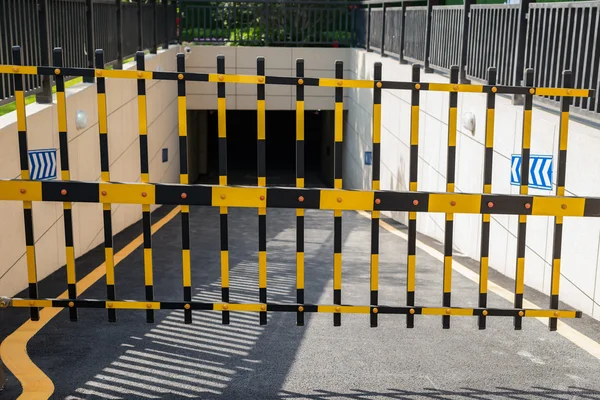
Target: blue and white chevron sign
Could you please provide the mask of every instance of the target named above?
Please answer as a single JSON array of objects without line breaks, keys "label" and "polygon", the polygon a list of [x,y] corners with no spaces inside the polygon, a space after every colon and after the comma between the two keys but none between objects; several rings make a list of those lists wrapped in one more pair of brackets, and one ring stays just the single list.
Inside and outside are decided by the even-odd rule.
[{"label": "blue and white chevron sign", "polygon": [[56,149],[41,149],[39,150],[30,150],[28,153],[29,158],[30,176],[30,180],[41,180],[56,179],[57,175],[56,154]]},{"label": "blue and white chevron sign", "polygon": [[[546,190],[552,190],[552,155],[530,155],[529,180],[529,187]],[[513,154],[511,161],[511,185],[519,186],[521,179],[521,155],[517,155]]]}]

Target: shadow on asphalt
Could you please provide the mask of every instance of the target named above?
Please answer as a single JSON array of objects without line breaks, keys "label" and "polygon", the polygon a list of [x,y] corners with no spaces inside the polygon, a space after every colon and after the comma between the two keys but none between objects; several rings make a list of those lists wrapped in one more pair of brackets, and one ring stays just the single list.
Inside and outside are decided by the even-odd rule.
[{"label": "shadow on asphalt", "polygon": [[[268,325],[260,326],[256,313],[232,313],[230,326],[222,326],[220,313],[194,311],[192,325],[183,324],[183,311],[156,311],[156,324],[146,324],[144,311],[118,310],[116,324],[107,323],[106,310],[79,310],[80,322],[70,323],[64,310],[29,342],[31,359],[55,382],[55,398],[81,399],[121,398],[209,398],[213,395],[225,398],[262,398],[277,397],[299,348],[307,327],[296,327],[296,313],[269,313]],[[232,302],[258,302],[257,239],[257,212],[252,209],[229,209],[230,292]],[[271,302],[295,302],[296,219],[294,210],[270,210],[267,214],[268,256],[268,297]],[[191,236],[194,300],[220,302],[219,232],[214,229],[219,219],[218,209],[194,207],[191,211]],[[332,276],[333,254],[333,214],[320,211],[307,211],[305,220],[306,303],[317,303]],[[181,279],[181,233],[180,220],[179,215],[153,236],[155,300],[170,300],[182,298]],[[116,268],[117,298],[142,300],[144,296],[143,257],[142,249],[138,249]],[[369,224],[354,213],[346,213],[344,220],[344,241],[358,223]],[[100,281],[92,286],[82,298],[104,298],[104,282]],[[324,215],[331,218],[331,224],[323,224]],[[252,382],[253,393],[248,392],[248,382]],[[310,324],[311,315],[307,313],[305,323]]]}]

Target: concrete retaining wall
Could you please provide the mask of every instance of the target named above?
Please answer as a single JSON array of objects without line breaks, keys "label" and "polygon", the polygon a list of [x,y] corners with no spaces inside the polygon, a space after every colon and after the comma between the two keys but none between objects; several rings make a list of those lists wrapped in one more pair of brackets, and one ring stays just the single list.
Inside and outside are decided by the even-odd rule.
[{"label": "concrete retaining wall", "polygon": [[[566,218],[564,222],[561,279],[561,300],[600,320],[600,271],[599,267],[600,219],[588,218]],[[410,105],[410,92],[384,90],[382,96],[381,189],[408,190]],[[418,189],[424,191],[445,191],[448,109],[448,93],[422,92],[421,99]],[[456,192],[482,192],[485,121],[485,94],[460,94],[458,103],[459,129],[457,143]],[[372,93],[367,90],[352,90],[348,99],[348,119],[345,127],[344,160],[344,183],[347,188],[370,188],[371,167],[364,167],[364,150],[371,150],[372,132]],[[566,189],[567,195],[600,196],[600,158],[596,156],[600,150],[600,131],[578,122],[570,121],[569,131]],[[513,106],[510,99],[497,95],[493,173],[493,193],[518,194],[518,187],[510,185],[510,155],[520,153],[522,121],[522,107]],[[525,284],[547,294],[550,286],[552,251],[553,219],[549,217],[529,217],[525,269]],[[509,277],[515,276],[517,216],[492,216],[489,265]],[[360,50],[351,50],[350,67],[355,79],[372,79],[374,62],[383,62],[383,79],[411,81],[411,67],[394,60]],[[559,116],[534,107],[531,154],[552,154],[556,159],[558,146]],[[479,215],[456,215],[454,224],[455,252],[479,260],[481,222]],[[418,231],[441,241],[444,237],[444,214],[418,214]],[[476,117],[476,128],[474,134],[462,128],[462,115],[471,111]],[[422,74],[422,81],[448,83],[440,74]],[[406,213],[393,213],[392,217],[406,224]],[[548,191],[530,189],[530,194],[548,195]],[[556,162],[552,177],[556,179]]]},{"label": "concrete retaining wall", "polygon": [[[136,80],[107,79],[108,132],[111,181],[140,181],[140,156],[137,119]],[[163,81],[147,81],[147,105],[150,179],[154,182],[179,182],[179,161],[177,123],[177,91],[175,82]],[[98,120],[95,84],[79,84],[67,90],[67,115],[71,180],[100,181],[100,166]],[[11,296],[27,287],[27,271],[25,253],[23,210],[21,202],[0,202],[0,214],[3,220],[0,229],[0,295]],[[64,229],[62,203],[33,203],[34,231],[38,276],[40,280],[65,264]],[[103,242],[102,206],[98,204],[73,204],[73,222],[75,257],[80,256]],[[26,107],[29,149],[59,148],[56,104],[42,105],[35,103]],[[14,112],[0,117],[0,175],[4,178],[16,178],[20,176],[16,114]],[[113,205],[113,230],[115,234],[141,218],[141,207],[134,205]],[[156,55],[146,55],[146,68],[156,70],[159,66],[166,71],[176,71],[176,57],[179,47],[175,46]],[[79,131],[75,125],[76,110],[84,110],[88,116],[88,125]],[[168,148],[169,162],[162,162],[162,148]],[[128,63],[124,69],[135,69],[135,63]]]}]

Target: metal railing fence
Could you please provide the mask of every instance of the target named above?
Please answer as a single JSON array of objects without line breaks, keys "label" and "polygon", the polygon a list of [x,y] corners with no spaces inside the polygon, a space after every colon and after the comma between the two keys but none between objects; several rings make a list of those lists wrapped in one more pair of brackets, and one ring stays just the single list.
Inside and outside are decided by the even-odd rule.
[{"label": "metal railing fence", "polygon": [[449,71],[451,66],[455,65],[459,65],[462,39],[462,28],[463,6],[432,6],[432,20],[430,64],[433,68]]},{"label": "metal railing fence", "polygon": [[513,84],[513,80],[515,64],[514,56],[517,42],[518,5],[472,5],[470,11],[470,23],[466,74],[469,79],[485,80],[488,66],[494,66],[497,70],[497,83],[503,85]]},{"label": "metal railing fence", "polygon": [[[535,72],[535,85],[561,86],[561,71],[573,70],[574,87],[600,90],[600,1],[586,1],[536,4],[533,0],[523,0],[518,4],[475,4],[475,0],[464,0],[463,5],[455,6],[441,6],[437,0],[428,0],[427,6],[411,6],[410,1],[402,2],[395,0],[366,0],[357,12],[356,45],[386,55],[396,55],[401,63],[410,62],[423,65],[427,73],[436,70],[447,72],[453,64],[459,66],[460,82],[467,83],[471,80],[485,81],[489,67],[495,67],[497,71],[497,83],[501,85],[521,85],[525,69],[532,68]],[[573,106],[582,116],[597,119],[600,112],[600,97],[575,99]],[[535,101],[558,108],[558,100],[553,97],[537,97]]]},{"label": "metal railing fence", "polygon": [[[23,61],[25,65],[48,65],[50,50],[56,47],[64,48],[65,59],[63,61],[66,67],[88,67],[93,64],[92,58],[96,48],[104,48],[107,64],[119,68],[124,59],[134,55],[136,51],[146,49],[155,52],[158,47],[177,40],[177,5],[175,0],[151,0],[145,3],[125,3],[120,0],[0,0],[0,63],[7,62],[12,45],[19,44],[23,49]],[[38,76],[28,76],[24,81],[25,95],[38,94],[38,102],[51,102],[51,84],[47,78],[45,82]],[[0,105],[14,101],[14,87],[8,76],[0,74]],[[141,4],[141,32],[138,9]],[[140,32],[142,37],[140,47]]]},{"label": "metal railing fence", "polygon": [[239,45],[271,46],[290,45],[325,45],[352,46],[355,42],[354,34],[355,12],[357,7],[351,3],[340,1],[325,1],[281,2],[265,0],[256,1],[217,2],[206,0],[185,0],[182,4],[182,31],[181,40],[200,43],[221,45],[228,43]]},{"label": "metal railing fence", "polygon": [[427,24],[427,15],[428,11],[426,6],[419,6],[417,7],[409,7],[406,9],[405,20],[404,52],[403,57],[411,61],[419,63],[425,63],[425,58],[427,36],[425,28]]},{"label": "metal railing fence", "polygon": [[[561,71],[567,69],[573,71],[573,83],[575,88],[589,88],[600,89],[599,75],[600,65],[600,40],[599,36],[600,2],[564,3],[533,4],[530,6],[525,65],[535,69],[534,81],[536,85],[544,84],[549,85],[561,85]],[[593,99],[575,99],[573,105],[583,110],[600,113],[600,101],[597,96]],[[546,99],[557,100],[553,96]]]},{"label": "metal railing fence", "polygon": [[402,13],[403,7],[387,7],[385,10],[385,53],[394,55],[399,57],[402,51],[402,40],[401,36],[402,28]]}]

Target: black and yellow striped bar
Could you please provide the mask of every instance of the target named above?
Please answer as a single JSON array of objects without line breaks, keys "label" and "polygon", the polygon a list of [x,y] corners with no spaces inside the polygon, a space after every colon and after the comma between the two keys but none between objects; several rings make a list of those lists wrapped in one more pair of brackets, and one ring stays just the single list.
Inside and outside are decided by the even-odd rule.
[{"label": "black and yellow striped bar", "polygon": [[[97,91],[98,116],[100,155],[101,173],[101,182],[110,182],[109,159],[107,106],[105,78],[98,76],[96,85]],[[104,240],[106,285],[107,300],[116,300],[114,265],[113,237],[112,228],[112,207],[110,203],[103,203],[103,210]],[[102,50],[96,50],[95,57],[96,68],[100,69],[104,67],[104,54]],[[116,309],[108,309],[108,318],[109,322],[116,322]]]},{"label": "black and yellow striped bar", "polygon": [[[448,136],[446,193],[455,193],[456,146],[457,132],[457,114],[458,92],[449,92]],[[451,307],[452,265],[453,243],[453,227],[454,213],[446,213],[445,218],[444,260],[443,265],[443,307]],[[459,70],[457,66],[452,66],[450,70],[450,84],[455,86],[458,82],[459,74]],[[450,329],[450,315],[444,315],[442,321],[443,329]]]},{"label": "black and yellow striped bar", "polygon": [[[561,98],[561,107],[559,137],[559,149],[557,163],[557,183],[556,195],[561,197],[565,195],[566,166],[567,158],[567,151],[569,127],[569,117],[570,107],[572,100],[569,96]],[[558,215],[555,219],[553,239],[553,247],[550,304],[550,309],[558,309],[559,305],[559,292],[561,272],[561,261],[563,226],[563,217]],[[573,84],[571,71],[563,71],[563,87],[570,88]],[[554,332],[557,328],[557,318],[549,318],[549,330]]]},{"label": "black and yellow striped bar", "polygon": [[[343,185],[342,180],[343,125],[343,61],[335,61],[335,77],[337,80],[335,90],[334,129],[334,189],[342,189]],[[333,277],[333,302],[337,305],[341,305],[342,269],[342,210],[334,210],[334,254]],[[341,314],[334,313],[334,326],[341,326]]]},{"label": "black and yellow striped bar", "polygon": [[57,308],[76,307],[80,308],[135,309],[170,310],[177,309],[226,312],[262,312],[266,311],[281,312],[286,312],[350,314],[385,314],[435,316],[446,315],[467,317],[472,316],[510,317],[519,316],[527,318],[553,318],[570,319],[582,317],[582,312],[575,310],[565,310],[480,308],[410,306],[381,306],[375,307],[367,305],[346,305],[342,306],[325,304],[255,303],[210,303],[193,301],[189,302],[157,301],[152,302],[124,300],[109,301],[90,299],[79,299],[75,300],[50,298],[44,299],[33,299],[13,298],[7,299],[11,307],[38,307]]},{"label": "black and yellow striped bar", "polygon": [[[18,73],[28,67],[21,67],[21,48],[15,45],[12,49],[12,55],[14,67],[14,85],[15,101],[17,116],[17,124],[19,148],[19,154],[21,173],[21,179],[26,180],[30,180],[27,135],[27,127],[23,81],[23,77]],[[28,284],[28,290],[30,298],[35,299],[38,297],[38,289],[37,270],[33,221],[32,206],[31,200],[23,200],[26,253]],[[39,308],[31,305],[30,312],[31,321],[39,321]],[[20,189],[20,194],[26,194],[26,189]]]},{"label": "black and yellow striped bar", "polygon": [[[180,164],[180,184],[185,185],[189,184],[188,166],[187,159],[187,115],[186,92],[186,82],[184,78],[185,70],[185,55],[180,52],[177,56],[177,70],[179,79],[178,82],[178,122],[179,142]],[[190,234],[190,205],[181,205],[182,252],[182,265],[183,293],[184,301],[188,302],[192,300],[192,294]],[[185,309],[184,314],[184,323],[188,324],[192,324],[192,314],[191,309]],[[181,198],[187,198],[187,193],[182,193]]]},{"label": "black and yellow striped bar", "polygon": [[[415,64],[412,68],[411,114],[410,131],[409,189],[410,192],[417,192],[418,168],[419,121],[420,103],[420,90],[421,86],[420,79],[420,66]],[[406,304],[410,307],[414,306],[415,302],[416,261],[416,235],[417,213],[413,211],[409,212],[408,231],[407,268],[407,293]],[[414,328],[414,314],[407,314],[407,328]]]},{"label": "black and yellow striped bar", "polygon": [[[376,82],[373,94],[373,115],[372,172],[372,190],[380,190],[380,157],[381,135],[381,94],[382,64],[378,62],[374,64],[374,79]],[[379,256],[379,227],[380,211],[372,211],[371,226],[371,249],[370,272],[370,302],[372,306],[378,306]],[[371,327],[377,327],[378,323],[377,313],[371,313],[370,320]]]},{"label": "black and yellow striped bar", "polygon": [[[305,116],[304,109],[304,59],[297,59],[296,62],[296,128],[296,188],[304,188],[305,184],[304,157],[304,120]],[[296,302],[300,304],[304,304],[304,209],[297,207],[296,212]],[[304,326],[304,313],[298,310],[297,315],[297,326]],[[305,197],[301,197],[302,203]]]},{"label": "black and yellow striped bar", "polygon": [[[530,158],[531,134],[533,96],[535,90],[531,88],[525,96],[523,112],[522,144],[521,159],[521,170],[520,195],[528,195],[529,168]],[[526,242],[526,231],[527,215],[519,215],[519,220],[517,236],[517,250],[515,280],[515,287],[514,308],[522,308],[524,288],[524,277]],[[527,69],[525,72],[525,87],[533,87],[533,80],[534,76],[533,69]],[[514,329],[519,331],[522,327],[522,319],[518,316],[514,318]]]},{"label": "black and yellow striped bar", "polygon": [[[151,205],[156,204],[251,208],[263,207],[265,203],[267,208],[317,209],[335,211],[351,210],[374,211],[426,212],[435,213],[476,214],[522,215],[577,217],[600,217],[600,197],[562,197],[483,194],[343,190],[310,188],[276,187],[267,188],[228,186],[217,186],[200,184],[188,185],[161,183],[78,182],[13,180],[0,180],[0,200],[102,203]],[[68,194],[62,195],[61,190],[66,189]],[[182,198],[184,192],[187,196]]]},{"label": "black and yellow striped bar", "polygon": [[[227,147],[226,124],[226,103],[225,82],[217,78],[218,110],[218,157],[219,185],[227,185]],[[222,300],[225,304],[229,302],[229,265],[228,242],[228,210],[227,206],[220,206],[220,227],[221,249],[220,257],[221,273]],[[225,58],[222,54],[217,57],[217,72],[219,76],[224,76],[225,72]],[[229,312],[225,311],[222,316],[222,324],[229,324],[230,320]],[[226,194],[220,195],[222,201],[226,199]]]},{"label": "black and yellow striped bar", "polygon": [[[62,73],[66,76],[85,77],[103,76],[107,78],[122,79],[169,80],[175,81],[179,80],[177,72],[144,71],[140,77],[136,71],[81,68],[64,68]],[[470,93],[489,93],[495,88],[497,94],[527,94],[530,89],[519,86],[459,84],[421,83],[421,90],[428,91]],[[188,81],[203,82],[217,82],[241,84],[257,84],[260,77],[252,75],[212,74],[187,72],[184,79]],[[594,97],[595,91],[591,89],[573,89],[565,88],[533,87],[536,96],[581,97]],[[39,66],[0,65],[0,74],[47,75],[54,75],[55,66]],[[268,85],[282,85],[295,86],[297,81],[297,77],[281,76],[265,76],[264,83]],[[326,78],[304,78],[304,85],[309,86],[335,87],[339,86],[338,79]],[[395,81],[381,81],[382,89],[397,90],[413,90],[414,82]],[[346,80],[342,80],[342,88],[373,88],[376,82],[372,80]]]},{"label": "black and yellow striped bar", "polygon": [[[58,129],[60,150],[61,168],[61,180],[66,181],[70,181],[69,158],[67,128],[66,98],[65,93],[64,76],[59,72],[63,64],[62,59],[62,49],[56,48],[53,52],[53,62],[57,69],[55,78],[56,88]],[[68,295],[69,299],[76,299],[77,295],[76,284],[76,273],[73,234],[72,211],[72,203],[67,201],[63,203],[63,216],[65,236],[66,264]],[[69,317],[71,321],[77,321],[77,309],[74,307],[69,309]]]},{"label": "black and yellow striped bar", "polygon": [[[148,147],[147,124],[146,81],[141,78],[137,79],[138,103],[138,115],[139,135],[141,170],[141,183],[149,183],[149,168]],[[143,230],[144,266],[144,274],[146,297],[146,301],[153,301],[154,296],[153,281],[153,263],[152,246],[151,223],[151,210],[149,204],[142,204]],[[143,75],[145,68],[145,59],[144,52],[140,51],[136,53],[137,70]],[[154,312],[151,308],[146,311],[148,324],[154,322]]]},{"label": "black and yellow striped bar", "polygon": [[[265,125],[265,91],[264,78],[259,78],[259,82],[257,85],[257,178],[258,180],[257,185],[260,187],[266,187],[266,148]],[[259,228],[258,233],[259,247],[258,255],[259,297],[259,302],[263,303],[267,303],[267,264],[266,241],[266,207],[260,207],[258,210]],[[257,57],[257,75],[260,77],[265,75],[265,59],[262,57]],[[259,315],[260,325],[265,325],[267,322],[267,313],[262,311]]]},{"label": "black and yellow striped bar", "polygon": [[[485,141],[484,160],[483,183],[483,193],[487,194],[491,194],[492,188],[492,175],[493,157],[494,135],[495,111],[495,90],[487,93],[486,108]],[[480,251],[479,295],[478,306],[483,308],[487,307],[488,278],[489,266],[490,214],[482,214],[481,244]],[[496,68],[488,68],[487,84],[493,86],[496,82],[497,73]],[[479,329],[486,329],[486,315],[480,315],[478,319],[478,325]]]}]

